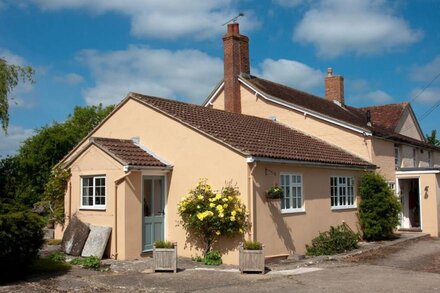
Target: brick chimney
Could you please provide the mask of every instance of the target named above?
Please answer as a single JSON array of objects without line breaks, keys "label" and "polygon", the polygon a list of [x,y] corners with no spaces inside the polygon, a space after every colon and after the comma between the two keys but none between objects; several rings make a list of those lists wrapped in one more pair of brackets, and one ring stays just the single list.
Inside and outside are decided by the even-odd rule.
[{"label": "brick chimney", "polygon": [[241,108],[240,85],[238,77],[241,73],[250,74],[249,55],[249,41],[248,37],[240,35],[239,30],[239,23],[230,23],[227,27],[227,33],[223,36],[224,54],[224,110],[230,112],[241,113]]},{"label": "brick chimney", "polygon": [[344,78],[341,76],[333,76],[333,72],[332,68],[328,68],[328,73],[326,78],[325,79],[325,93],[326,99],[330,101],[334,101],[338,102],[341,106],[344,106]]}]

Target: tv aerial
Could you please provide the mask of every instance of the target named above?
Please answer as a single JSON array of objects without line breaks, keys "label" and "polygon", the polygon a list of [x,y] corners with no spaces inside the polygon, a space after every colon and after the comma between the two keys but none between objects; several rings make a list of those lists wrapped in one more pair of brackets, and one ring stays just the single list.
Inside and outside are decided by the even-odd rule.
[{"label": "tv aerial", "polygon": [[221,25],[223,26],[227,25],[225,24],[233,23],[237,22],[238,18],[244,16],[245,14],[241,12],[239,14],[226,22]]}]

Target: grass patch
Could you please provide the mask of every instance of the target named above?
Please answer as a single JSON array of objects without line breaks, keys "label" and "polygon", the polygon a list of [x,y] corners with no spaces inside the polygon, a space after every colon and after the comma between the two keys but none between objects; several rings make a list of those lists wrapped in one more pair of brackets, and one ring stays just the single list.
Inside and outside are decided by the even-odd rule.
[{"label": "grass patch", "polygon": [[85,268],[90,269],[99,270],[101,266],[101,262],[99,258],[94,256],[89,256],[91,257],[83,257],[85,258],[79,257],[75,258],[69,263],[75,265],[79,265]]},{"label": "grass patch", "polygon": [[46,257],[44,258],[40,258],[36,260],[30,265],[29,269],[29,273],[33,274],[62,272],[70,270],[72,266],[64,261],[59,261],[49,258],[50,257]]},{"label": "grass patch", "polygon": [[60,245],[62,241],[63,240],[57,239],[49,239],[51,240],[47,240],[46,243],[48,245]]}]

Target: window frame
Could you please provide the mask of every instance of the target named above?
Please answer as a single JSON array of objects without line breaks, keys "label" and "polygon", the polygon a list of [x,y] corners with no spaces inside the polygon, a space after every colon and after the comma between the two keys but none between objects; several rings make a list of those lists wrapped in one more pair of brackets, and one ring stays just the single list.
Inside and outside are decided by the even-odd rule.
[{"label": "window frame", "polygon": [[[281,177],[284,176],[289,176],[289,186],[290,190],[289,192],[291,196],[290,197],[291,202],[293,200],[292,189],[300,187],[301,189],[300,199],[301,207],[299,208],[282,208],[283,203],[281,202],[280,207],[281,213],[283,214],[296,213],[300,213],[305,212],[304,199],[304,180],[303,175],[302,173],[294,172],[281,172],[279,178],[279,185],[283,190],[283,196],[280,201],[284,201],[285,199],[285,190],[284,185],[281,184]],[[300,182],[299,186],[295,185],[292,185],[292,176],[296,176],[300,177],[301,182]]]},{"label": "window frame", "polygon": [[433,166],[433,159],[432,157],[433,155],[431,151],[428,151],[428,165],[431,169]]},{"label": "window frame", "polygon": [[412,151],[413,155],[413,159],[412,157],[413,161],[412,159],[413,163],[413,168],[417,168],[418,167],[417,162],[417,148],[414,148],[413,146],[413,153]]},{"label": "window frame", "polygon": [[[85,176],[80,176],[81,193],[80,200],[80,209],[85,210],[104,210],[106,209],[107,199],[107,183],[106,176],[104,175],[83,175]],[[88,178],[92,178],[93,183],[92,188],[93,186],[93,192],[92,196],[93,200],[93,205],[84,205],[83,203],[84,193],[84,179],[90,179]],[[105,204],[96,204],[96,190],[97,186],[96,181],[98,179],[104,179],[104,185],[99,185],[99,187],[104,187],[104,194],[103,196],[105,200]]]},{"label": "window frame", "polygon": [[395,166],[396,168],[400,168],[401,166],[401,161],[400,146],[396,145],[394,147],[394,158]]},{"label": "window frame", "polygon": [[[356,182],[356,177],[351,175],[332,175],[329,177],[330,189],[330,204],[331,210],[335,210],[352,209],[357,208]],[[332,195],[333,187],[336,187],[337,193],[338,193],[336,197],[337,198],[336,202],[339,203],[340,201],[339,188],[344,187],[345,187],[345,197],[346,197],[345,201],[347,204],[348,200],[348,181],[346,180],[351,180],[352,183],[351,188],[352,188],[353,204],[336,205],[332,205],[332,200],[333,196]],[[339,179],[344,177],[346,181],[345,186],[339,186]],[[337,185],[336,186],[332,185],[332,178],[336,178]]]}]

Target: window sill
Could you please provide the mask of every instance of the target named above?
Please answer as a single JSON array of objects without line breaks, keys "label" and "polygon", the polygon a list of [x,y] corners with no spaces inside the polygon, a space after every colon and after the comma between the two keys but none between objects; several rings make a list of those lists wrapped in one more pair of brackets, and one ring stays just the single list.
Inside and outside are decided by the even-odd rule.
[{"label": "window sill", "polygon": [[335,207],[331,207],[332,212],[334,209],[335,211],[342,210],[352,210],[357,209],[357,206],[339,206]]},{"label": "window sill", "polygon": [[301,208],[299,209],[287,209],[281,210],[281,214],[293,214],[306,213],[305,208]]},{"label": "window sill", "polygon": [[106,207],[80,207],[79,210],[82,211],[106,211]]}]

